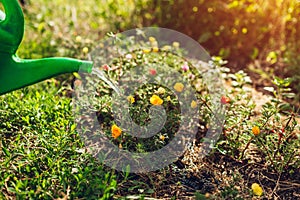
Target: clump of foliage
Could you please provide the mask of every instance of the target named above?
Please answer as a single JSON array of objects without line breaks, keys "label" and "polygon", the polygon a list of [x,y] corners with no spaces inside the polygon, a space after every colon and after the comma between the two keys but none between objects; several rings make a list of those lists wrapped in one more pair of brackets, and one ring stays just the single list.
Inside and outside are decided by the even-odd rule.
[{"label": "clump of foliage", "polygon": [[[105,133],[116,145],[125,150],[138,153],[155,151],[167,145],[174,137],[178,131],[182,119],[182,106],[192,110],[201,107],[200,112],[203,117],[196,117],[192,120],[197,120],[201,119],[206,124],[210,114],[208,112],[207,107],[210,103],[208,92],[203,79],[203,75],[201,71],[207,69],[203,66],[199,65],[196,67],[184,57],[184,50],[178,47],[181,45],[176,41],[171,45],[165,45],[159,48],[159,42],[153,37],[146,38],[140,49],[141,44],[136,44],[131,36],[129,39],[122,39],[122,44],[124,43],[134,50],[112,60],[112,63],[99,66],[98,70],[102,71],[112,81],[122,85],[123,93],[118,95],[125,95],[126,101],[116,100],[116,96],[112,95],[112,90],[111,86],[93,75],[85,77],[83,88],[77,87],[80,96],[85,95],[89,96],[91,92],[89,88],[94,88],[97,92],[95,96],[88,99],[95,99],[93,104],[97,109],[97,116]],[[151,125],[148,129],[153,130],[159,129],[154,136],[147,138],[132,137],[129,133],[137,131],[123,128],[131,126],[132,121],[138,126],[144,127]],[[202,100],[188,98],[190,94],[190,87],[194,89],[195,95]],[[113,118],[121,114],[121,119],[127,118],[127,122],[119,122]],[[110,34],[112,38],[116,38],[119,42],[118,35]],[[187,126],[182,128],[188,132],[191,127]],[[129,71],[134,69],[139,69],[136,73]],[[113,107],[118,107],[123,108],[116,111]],[[163,119],[164,111],[166,115],[166,121]],[[150,83],[142,81],[148,78]],[[101,55],[96,54],[96,59]],[[128,92],[126,92],[135,89],[132,93]],[[125,74],[130,73],[129,78]],[[129,112],[128,116],[123,112]],[[182,102],[183,98],[188,101]],[[172,74],[176,71],[176,75]],[[138,88],[134,88],[138,84]],[[82,80],[79,80],[80,85]],[[127,108],[124,111],[123,107]],[[195,121],[194,125],[198,124]]]},{"label": "clump of foliage", "polygon": [[273,97],[260,107],[258,114],[254,112],[256,100],[252,96],[251,90],[247,90],[246,85],[250,83],[250,78],[242,70],[234,74],[230,74],[226,77],[232,81],[233,89],[228,93],[231,97],[231,101],[228,107],[223,138],[217,145],[220,152],[230,155],[236,159],[242,160],[247,159],[245,154],[250,152],[254,149],[262,163],[264,163],[271,169],[279,173],[287,170],[293,173],[295,169],[298,169],[300,165],[299,158],[300,137],[299,132],[299,110],[291,104],[282,100],[284,98],[292,98],[296,95],[290,92],[289,86],[292,80],[290,78],[282,79],[278,77],[273,78],[274,87],[267,87],[268,90],[273,92]]}]

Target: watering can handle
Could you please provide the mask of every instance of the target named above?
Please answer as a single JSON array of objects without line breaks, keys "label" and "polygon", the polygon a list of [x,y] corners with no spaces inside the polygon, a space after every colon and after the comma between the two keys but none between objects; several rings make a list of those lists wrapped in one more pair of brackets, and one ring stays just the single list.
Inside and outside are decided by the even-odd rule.
[{"label": "watering can handle", "polygon": [[0,9],[0,51],[4,53],[10,53],[15,54],[22,40],[24,32],[24,16],[21,8],[17,0],[0,0],[2,3],[5,10],[4,14]]}]

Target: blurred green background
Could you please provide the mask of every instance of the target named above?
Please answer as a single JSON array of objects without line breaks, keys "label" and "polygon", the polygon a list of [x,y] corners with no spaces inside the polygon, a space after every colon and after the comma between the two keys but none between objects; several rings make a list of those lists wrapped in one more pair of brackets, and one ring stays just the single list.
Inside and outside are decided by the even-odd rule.
[{"label": "blurred green background", "polygon": [[228,67],[233,71],[237,71],[242,69],[248,72],[252,78],[255,86],[269,86],[274,74],[281,77],[287,77],[292,76],[294,80],[293,85],[295,92],[299,93],[300,89],[300,17],[300,1],[294,0],[289,1],[281,0],[212,0],[208,1],[202,0],[159,0],[150,2],[147,9],[141,9],[141,14],[143,17],[143,24],[148,25],[155,24],[159,26],[174,29],[190,36],[201,44],[212,56],[219,56],[229,61]]}]

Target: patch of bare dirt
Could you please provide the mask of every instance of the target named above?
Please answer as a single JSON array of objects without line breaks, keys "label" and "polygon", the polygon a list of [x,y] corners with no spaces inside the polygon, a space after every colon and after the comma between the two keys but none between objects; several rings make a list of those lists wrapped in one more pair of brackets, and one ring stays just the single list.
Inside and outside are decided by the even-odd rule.
[{"label": "patch of bare dirt", "polygon": [[[289,200],[295,200],[300,199],[300,173],[299,169],[287,169],[280,173],[272,171],[265,166],[263,158],[256,160],[252,158],[246,159],[242,162],[216,152],[207,157],[199,160],[200,146],[195,145],[187,151],[183,157],[168,167],[162,170],[145,174],[137,174],[133,175],[124,183],[120,185],[116,198],[122,196],[127,196],[127,199],[137,199],[142,194],[150,199],[195,199],[195,192],[204,194],[211,199],[235,199],[239,198],[244,199],[266,199]],[[251,184],[255,182],[262,186],[264,193],[262,197],[256,197],[251,194]]]}]

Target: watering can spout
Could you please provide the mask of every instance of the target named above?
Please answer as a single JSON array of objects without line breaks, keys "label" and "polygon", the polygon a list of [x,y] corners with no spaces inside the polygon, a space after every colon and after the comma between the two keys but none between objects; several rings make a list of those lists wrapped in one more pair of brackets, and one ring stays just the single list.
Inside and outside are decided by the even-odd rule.
[{"label": "watering can spout", "polygon": [[[79,71],[86,72],[90,73],[93,67],[93,63],[89,61],[83,61],[75,59],[69,58],[49,58],[30,60],[25,60],[21,59],[16,56],[12,56],[5,59],[0,59],[0,78],[1,82],[0,87],[0,94],[2,94],[24,87],[41,81],[64,73],[70,73]],[[0,56],[2,56],[1,52]]]},{"label": "watering can spout", "polygon": [[24,31],[24,18],[22,10],[17,0],[0,0],[2,3],[5,10],[4,14],[0,9],[0,82],[0,95],[38,82],[64,73],[69,73],[81,71],[89,73],[92,71],[93,63],[89,61],[84,61],[71,58],[47,58],[32,60],[34,59],[21,59],[15,54],[22,40]]}]

